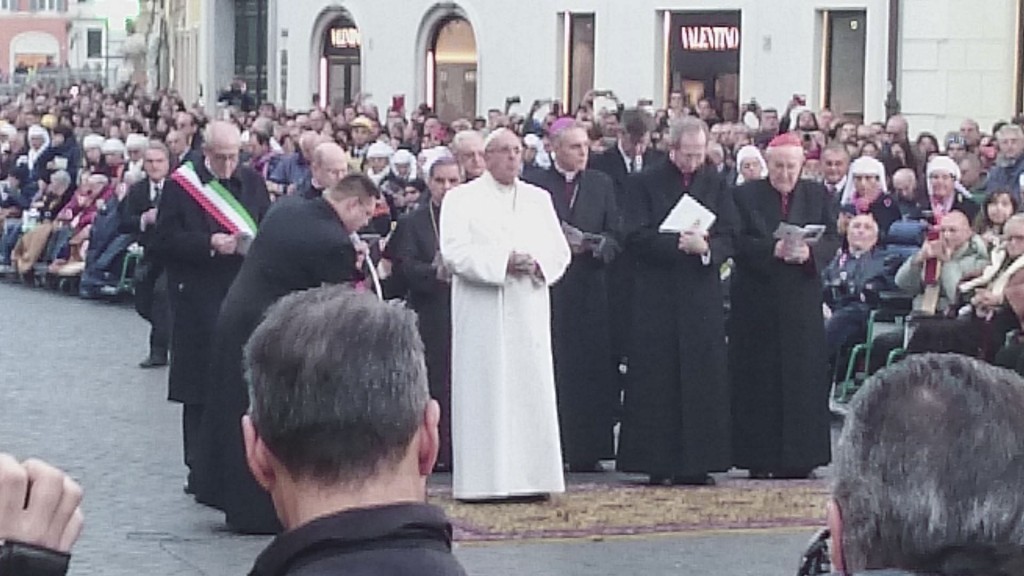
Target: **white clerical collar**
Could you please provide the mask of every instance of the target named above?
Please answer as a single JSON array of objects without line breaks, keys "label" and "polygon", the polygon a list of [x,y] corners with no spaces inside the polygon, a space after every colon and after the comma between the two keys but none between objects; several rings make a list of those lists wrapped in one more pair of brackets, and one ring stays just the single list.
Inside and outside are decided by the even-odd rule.
[{"label": "white clerical collar", "polygon": [[568,183],[574,181],[579,172],[573,172],[567,171],[562,168],[555,161],[554,166],[557,172],[558,172],[565,178]]}]

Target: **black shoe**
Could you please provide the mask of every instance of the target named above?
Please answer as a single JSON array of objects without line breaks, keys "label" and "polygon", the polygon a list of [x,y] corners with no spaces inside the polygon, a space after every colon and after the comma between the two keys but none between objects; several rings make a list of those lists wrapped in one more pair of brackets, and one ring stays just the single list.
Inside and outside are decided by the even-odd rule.
[{"label": "black shoe", "polygon": [[668,486],[672,484],[672,479],[670,476],[658,475],[651,475],[648,482],[648,485],[653,486]]},{"label": "black shoe", "polygon": [[168,360],[166,355],[152,354],[143,361],[139,363],[139,367],[145,369],[168,366]]},{"label": "black shoe", "polygon": [[752,480],[769,480],[773,478],[773,474],[769,471],[763,470],[755,470],[753,469],[749,471],[749,478]]},{"label": "black shoe", "polygon": [[672,485],[699,486],[714,486],[716,483],[714,479],[708,474],[702,474],[704,475],[682,476],[676,476],[672,477]]},{"label": "black shoe", "polygon": [[787,470],[778,471],[773,474],[774,479],[781,480],[794,480],[813,479],[816,477],[813,470],[795,469]]},{"label": "black shoe", "polygon": [[598,461],[591,461],[593,462],[570,463],[566,465],[566,468],[569,473],[602,473],[605,471]]}]

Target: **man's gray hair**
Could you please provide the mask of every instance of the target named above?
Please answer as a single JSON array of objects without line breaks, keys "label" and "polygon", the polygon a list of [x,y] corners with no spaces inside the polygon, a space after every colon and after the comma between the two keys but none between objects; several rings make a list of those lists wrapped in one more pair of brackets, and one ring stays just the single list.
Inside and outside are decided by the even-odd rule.
[{"label": "man's gray hair", "polygon": [[422,344],[414,311],[384,303],[366,293],[358,293],[349,287],[320,287],[286,296],[271,308],[246,345],[244,355],[250,393],[250,415],[261,438],[292,475],[319,483],[356,486],[393,467],[402,460],[423,419],[429,396]]},{"label": "man's gray hair", "polygon": [[1017,374],[966,357],[948,354],[928,354],[911,357],[871,378],[853,399],[836,451],[833,496],[842,514],[842,546],[849,573],[881,569],[903,570],[918,574],[1020,575],[1024,553],[1024,422],[1024,381]]},{"label": "man's gray hair", "polygon": [[464,130],[456,133],[453,138],[451,145],[452,151],[457,154],[462,152],[469,141],[473,139],[478,139],[482,142],[484,141],[484,137],[480,132],[473,130]]},{"label": "man's gray hair", "polygon": [[147,150],[155,150],[163,153],[166,159],[170,160],[171,155],[168,147],[162,142],[155,140],[150,140],[147,147]]},{"label": "man's gray hair", "polygon": [[999,129],[995,136],[998,137],[1016,136],[1024,138],[1024,128],[1017,124],[1011,123],[1007,123]]},{"label": "man's gray hair", "polygon": [[50,176],[50,181],[51,185],[60,185],[65,187],[69,187],[71,185],[72,181],[70,174],[66,171],[62,170],[54,171]]},{"label": "man's gray hair", "polygon": [[668,141],[670,147],[677,148],[684,135],[690,135],[702,133],[708,138],[709,132],[707,124],[702,120],[698,118],[690,116],[686,116],[672,121],[669,126]]}]

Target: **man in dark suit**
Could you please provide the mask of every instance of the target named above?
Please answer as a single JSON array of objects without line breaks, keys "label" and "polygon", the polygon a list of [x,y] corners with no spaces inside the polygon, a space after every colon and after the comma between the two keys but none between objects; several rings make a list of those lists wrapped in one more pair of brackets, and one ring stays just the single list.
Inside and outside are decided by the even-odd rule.
[{"label": "man in dark suit", "polygon": [[[622,112],[617,145],[590,157],[589,168],[602,172],[610,177],[614,183],[615,199],[623,220],[627,215],[626,211],[630,204],[630,177],[645,169],[662,163],[667,159],[664,154],[648,147],[649,135],[653,122],[649,114],[639,109],[627,109]],[[632,332],[632,313],[629,307],[620,304],[632,301],[633,284],[636,272],[636,262],[632,254],[625,252],[611,262],[607,270],[612,339],[612,352],[616,362],[625,363],[629,347],[629,338]]]},{"label": "man in dark suit", "polygon": [[451,276],[439,258],[439,225],[444,194],[462,182],[461,170],[457,159],[452,156],[444,156],[427,165],[427,181],[430,192],[429,201],[400,219],[393,236],[395,275],[408,290],[408,303],[417,314],[420,334],[423,341],[431,396],[441,404],[440,441],[437,469],[443,471],[449,469],[452,461],[450,412],[451,408],[450,379],[451,333]]},{"label": "man in dark suit", "polygon": [[[637,259],[633,301],[615,303],[634,312],[635,322],[617,463],[619,471],[649,474],[652,484],[666,483],[700,485],[713,483],[708,473],[728,470],[731,465],[729,434],[729,396],[723,296],[720,278],[720,265],[733,255],[736,214],[728,187],[714,167],[705,164],[708,130],[703,121],[687,116],[674,122],[668,135],[673,151],[672,160],[646,171],[635,179],[626,249]],[[717,215],[713,225],[662,231],[662,223],[685,194]]]},{"label": "man in dark suit", "polygon": [[124,201],[119,207],[120,217],[118,232],[129,235],[145,250],[142,261],[137,265],[135,288],[135,304],[137,312],[151,324],[148,356],[140,365],[143,369],[167,365],[170,334],[170,314],[167,291],[167,283],[163,265],[156,255],[148,251],[153,243],[159,202],[170,167],[170,152],[161,142],[151,142],[144,154],[144,167],[147,177],[131,187]]},{"label": "man in dark suit", "polygon": [[617,367],[611,351],[606,267],[619,253],[620,219],[612,180],[600,171],[586,169],[589,148],[587,131],[570,119],[556,121],[551,130],[554,153],[551,169],[533,169],[524,174],[524,180],[548,190],[573,254],[572,260],[564,276],[551,290],[552,335],[558,408],[565,461],[572,472],[599,472],[599,460],[614,453],[612,433],[614,415],[618,404]]},{"label": "man in dark suit", "polygon": [[234,225],[229,227],[222,212],[216,214],[200,203],[201,191],[215,187],[224,189],[241,207],[243,213],[236,211],[237,217],[259,223],[271,204],[264,180],[250,168],[239,165],[240,133],[233,124],[218,121],[208,124],[204,147],[204,163],[196,165],[188,164],[178,169],[186,172],[204,188],[186,185],[185,172],[176,172],[166,182],[161,196],[152,248],[165,265],[173,318],[170,353],[169,400],[183,404],[183,436],[186,465],[190,467],[190,481],[196,456],[199,429],[205,402],[206,384],[215,327],[221,303],[241,266],[247,240]]}]

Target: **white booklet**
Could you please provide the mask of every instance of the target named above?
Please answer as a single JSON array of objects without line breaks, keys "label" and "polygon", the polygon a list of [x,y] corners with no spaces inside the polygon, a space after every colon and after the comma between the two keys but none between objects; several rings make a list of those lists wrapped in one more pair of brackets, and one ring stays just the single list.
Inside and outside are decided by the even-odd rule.
[{"label": "white booklet", "polygon": [[659,226],[659,233],[680,233],[688,231],[707,233],[716,220],[715,214],[688,194],[684,194]]},{"label": "white booklet", "polygon": [[781,222],[775,232],[774,237],[788,243],[798,244],[805,243],[809,245],[813,245],[817,243],[825,232],[826,226],[818,224],[809,224],[802,227],[791,224],[785,222]]}]

